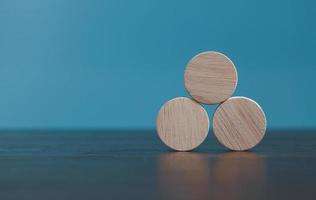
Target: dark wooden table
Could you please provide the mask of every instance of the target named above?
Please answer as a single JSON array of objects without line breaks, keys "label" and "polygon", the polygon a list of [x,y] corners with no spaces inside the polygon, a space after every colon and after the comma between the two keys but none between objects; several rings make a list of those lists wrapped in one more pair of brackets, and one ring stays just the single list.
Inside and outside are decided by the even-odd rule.
[{"label": "dark wooden table", "polygon": [[192,199],[196,200],[205,199],[217,199],[221,200],[230,199],[288,199],[316,199],[316,131],[291,130],[273,131],[268,131],[262,143],[250,152],[231,152],[220,146],[211,133],[204,144],[193,152],[184,153],[171,151],[162,144],[154,130],[114,131],[61,131],[46,130],[41,131],[0,131],[0,200],[16,199],[43,200],[51,199],[58,200],[69,199],[73,200],[90,199],[144,199],[148,200],[157,199]]}]

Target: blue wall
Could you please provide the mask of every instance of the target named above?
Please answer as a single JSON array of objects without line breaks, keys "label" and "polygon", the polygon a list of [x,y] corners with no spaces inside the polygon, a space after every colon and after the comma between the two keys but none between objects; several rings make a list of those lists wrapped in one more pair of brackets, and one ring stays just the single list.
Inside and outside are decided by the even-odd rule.
[{"label": "blue wall", "polygon": [[239,73],[239,84],[235,95],[248,96],[258,101],[266,112],[270,128],[316,128],[316,19],[315,4],[313,0],[279,1],[269,0],[215,1],[125,0],[27,0],[0,0],[0,128],[118,128],[150,128],[155,126],[156,115],[161,105],[170,98],[187,95],[183,86],[183,71],[188,60],[197,53],[207,50],[216,50],[226,54],[234,61]]}]

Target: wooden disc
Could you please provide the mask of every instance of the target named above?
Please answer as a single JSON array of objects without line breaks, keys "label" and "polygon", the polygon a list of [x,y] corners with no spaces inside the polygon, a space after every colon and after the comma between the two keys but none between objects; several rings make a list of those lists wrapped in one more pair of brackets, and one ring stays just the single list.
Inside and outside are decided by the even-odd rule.
[{"label": "wooden disc", "polygon": [[196,100],[201,103],[208,104],[216,104],[222,102],[231,96],[235,90],[237,83],[237,72],[235,67],[231,60],[227,57],[221,53],[215,52],[210,51],[201,53],[191,59],[187,65],[184,76],[184,83],[187,90],[192,97]]},{"label": "wooden disc", "polygon": [[253,147],[259,143],[262,139],[265,133],[266,129],[266,118],[264,113],[260,106],[254,101],[248,98],[244,97],[232,97],[227,100],[218,106],[214,114],[213,119],[213,130],[215,135],[221,144],[232,150],[240,151],[247,150]]},{"label": "wooden disc", "polygon": [[171,100],[164,104],[161,108],[158,114],[156,123],[157,129],[158,134],[160,138],[166,145],[175,150],[182,151],[188,151],[193,149],[199,146],[205,139],[208,133],[209,129],[209,120],[208,115],[204,108],[200,104],[193,100],[185,97],[179,97]]}]

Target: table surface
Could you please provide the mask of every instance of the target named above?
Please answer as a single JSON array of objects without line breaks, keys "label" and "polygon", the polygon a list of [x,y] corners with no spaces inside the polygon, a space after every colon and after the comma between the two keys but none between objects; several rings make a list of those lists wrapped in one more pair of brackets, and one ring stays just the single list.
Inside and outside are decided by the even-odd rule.
[{"label": "table surface", "polygon": [[279,199],[316,199],[316,131],[310,130],[269,130],[261,143],[250,152],[232,152],[219,145],[211,132],[209,137],[199,148],[192,152],[174,152],[165,147],[160,141],[154,130],[108,131],[89,130],[74,131],[60,130],[14,131],[0,131],[0,199],[8,200],[13,199],[28,199],[32,200],[43,199],[74,199],[147,199],[192,199],[196,200],[205,199]]}]

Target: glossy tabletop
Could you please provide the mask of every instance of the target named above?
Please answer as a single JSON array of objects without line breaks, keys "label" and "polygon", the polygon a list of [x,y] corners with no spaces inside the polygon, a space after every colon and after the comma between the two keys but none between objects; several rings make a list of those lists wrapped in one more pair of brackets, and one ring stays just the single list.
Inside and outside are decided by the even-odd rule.
[{"label": "glossy tabletop", "polygon": [[249,152],[232,152],[219,145],[210,131],[209,137],[199,148],[192,152],[175,152],[170,150],[162,144],[154,130],[143,130],[119,131],[85,130],[75,131],[59,130],[15,131],[0,131],[0,199],[27,199],[31,200],[44,199],[79,199],[147,199],[192,199],[196,200],[209,199],[253,199],[316,199],[316,131],[310,130],[269,130],[265,138],[256,148]]}]

